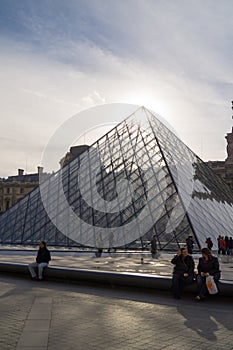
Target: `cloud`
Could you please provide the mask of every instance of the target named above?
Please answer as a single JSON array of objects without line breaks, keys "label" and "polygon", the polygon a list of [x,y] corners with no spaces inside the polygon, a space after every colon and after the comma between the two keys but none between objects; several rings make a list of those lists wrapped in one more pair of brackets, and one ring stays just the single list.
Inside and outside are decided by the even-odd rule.
[{"label": "cloud", "polygon": [[[1,134],[9,139],[22,140],[23,148],[22,154],[29,154],[33,169],[37,166],[44,146],[57,127],[73,114],[96,104],[116,102],[132,103],[146,106],[161,114],[173,125],[183,140],[193,149],[205,159],[225,159],[225,144],[224,135],[231,130],[230,103],[232,96],[233,73],[231,68],[233,27],[231,19],[232,5],[231,1],[224,0],[220,3],[209,1],[185,1],[179,0],[175,2],[153,1],[100,1],[96,2],[78,1],[20,1],[3,1],[1,3],[0,39],[1,51],[0,63],[2,71],[0,89],[2,100]],[[5,176],[12,171],[6,159],[14,159],[16,168],[24,156],[16,155],[17,141],[10,150],[4,147],[1,174]],[[4,146],[1,139],[0,145]]]}]

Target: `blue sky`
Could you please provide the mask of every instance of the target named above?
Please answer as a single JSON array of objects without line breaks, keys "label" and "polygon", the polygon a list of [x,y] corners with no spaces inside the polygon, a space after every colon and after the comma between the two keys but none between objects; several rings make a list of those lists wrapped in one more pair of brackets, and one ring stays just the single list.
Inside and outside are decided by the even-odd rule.
[{"label": "blue sky", "polygon": [[15,174],[18,168],[23,168],[28,172],[34,172],[40,163],[43,150],[55,130],[74,114],[84,109],[103,103],[132,103],[148,107],[162,115],[175,129],[183,141],[204,160],[226,159],[226,143],[224,137],[232,129],[231,100],[233,100],[233,72],[232,68],[233,46],[233,24],[232,20],[233,4],[232,0],[195,0],[160,1],[156,0],[82,0],[52,0],[48,1],[20,0],[0,0],[0,12],[1,78],[0,82],[1,98],[0,138],[1,156],[0,177]]}]

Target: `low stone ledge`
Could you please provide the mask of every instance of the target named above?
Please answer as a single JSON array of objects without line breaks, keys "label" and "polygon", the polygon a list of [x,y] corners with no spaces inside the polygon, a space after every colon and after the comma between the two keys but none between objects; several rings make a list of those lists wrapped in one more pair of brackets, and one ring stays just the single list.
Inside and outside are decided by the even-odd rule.
[{"label": "low stone ledge", "polygon": [[[44,270],[44,275],[46,279],[68,282],[82,282],[98,284],[109,286],[117,286],[132,287],[140,289],[145,289],[165,291],[171,290],[171,276],[166,276],[134,273],[120,272],[85,269],[78,269],[63,267],[58,267],[50,266]],[[4,262],[0,262],[0,272],[24,276],[29,276],[28,264],[24,264]],[[223,296],[233,297],[233,282],[222,280],[219,283],[220,294]],[[185,292],[195,294],[196,290],[196,284],[194,283],[185,287]]]}]

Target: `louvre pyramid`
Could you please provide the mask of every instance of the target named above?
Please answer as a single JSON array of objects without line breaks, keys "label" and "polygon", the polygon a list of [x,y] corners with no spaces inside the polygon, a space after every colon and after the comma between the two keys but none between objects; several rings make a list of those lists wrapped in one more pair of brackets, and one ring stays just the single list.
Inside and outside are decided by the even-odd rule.
[{"label": "louvre pyramid", "polygon": [[95,247],[101,244],[104,248],[117,247],[128,249],[142,249],[148,246],[152,235],[156,234],[159,250],[175,250],[184,243],[189,234],[193,236],[197,249],[205,245],[206,238],[211,236],[216,250],[218,234],[231,236],[233,224],[233,196],[227,185],[162,122],[160,117],[143,107],[141,107],[98,140],[87,150],[44,182],[10,209],[0,216],[0,243],[30,245],[37,244],[41,240],[45,240],[48,245],[63,246]]}]

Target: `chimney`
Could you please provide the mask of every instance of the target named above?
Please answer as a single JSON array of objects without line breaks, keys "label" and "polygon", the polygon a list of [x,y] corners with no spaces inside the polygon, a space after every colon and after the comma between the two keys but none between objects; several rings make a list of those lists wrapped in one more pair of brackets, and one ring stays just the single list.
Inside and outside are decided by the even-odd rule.
[{"label": "chimney", "polygon": [[24,170],[22,169],[18,169],[18,176],[23,176],[24,172]]},{"label": "chimney", "polygon": [[37,167],[38,171],[38,174],[42,174],[43,172],[43,167],[39,166]]}]

